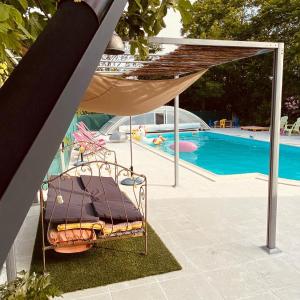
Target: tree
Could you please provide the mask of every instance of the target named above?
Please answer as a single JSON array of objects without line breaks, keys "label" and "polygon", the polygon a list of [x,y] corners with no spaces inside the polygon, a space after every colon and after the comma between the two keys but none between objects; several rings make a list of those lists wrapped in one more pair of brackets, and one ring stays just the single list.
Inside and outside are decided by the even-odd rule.
[{"label": "tree", "polygon": [[300,99],[300,84],[299,86],[300,78],[300,0],[270,0],[266,1],[262,1],[260,8],[259,13],[253,17],[252,24],[252,34],[255,39],[264,39],[268,41],[280,41],[285,43],[284,79],[283,92],[283,100],[284,104],[283,109],[284,113],[288,113],[285,103],[292,99],[299,101]]},{"label": "tree", "polygon": [[[0,63],[5,63],[10,71],[13,67],[7,50],[11,50],[17,55],[22,55],[24,51],[31,45],[43,29],[49,19],[55,12],[57,8],[57,0],[5,0],[0,3]],[[146,37],[156,35],[165,27],[164,18],[169,8],[177,10],[181,13],[183,24],[187,24],[190,20],[190,16],[189,12],[192,8],[189,0],[129,0],[127,9],[123,14],[116,29],[122,38],[130,40],[131,44],[131,52],[135,53],[137,49],[142,59],[148,55],[148,47]],[[0,68],[0,78],[5,79],[1,74]],[[82,0],[73,0],[79,2]]]},{"label": "tree", "polygon": [[[300,53],[300,0],[259,0],[255,1],[247,0],[240,1],[228,0],[197,0],[193,5],[191,26],[183,26],[183,31],[188,37],[201,38],[245,40],[254,40],[284,42],[285,46],[283,101],[287,99],[299,99],[300,91],[299,79],[300,63],[299,57]],[[230,103],[232,108],[245,123],[250,122],[265,125],[269,123],[270,114],[272,59],[271,53],[213,68],[200,80],[203,91],[200,100],[210,104],[216,109],[222,110]],[[211,86],[212,82],[218,83],[222,90],[218,94],[212,96],[206,87]]]},{"label": "tree", "polygon": [[17,55],[22,55],[25,49],[29,47],[37,37],[44,27],[47,22],[48,17],[54,13],[56,9],[56,1],[52,0],[43,1],[43,10],[37,9],[35,0],[7,0],[0,3],[0,62],[4,62],[11,67],[11,61],[7,52],[7,50],[12,50]]}]

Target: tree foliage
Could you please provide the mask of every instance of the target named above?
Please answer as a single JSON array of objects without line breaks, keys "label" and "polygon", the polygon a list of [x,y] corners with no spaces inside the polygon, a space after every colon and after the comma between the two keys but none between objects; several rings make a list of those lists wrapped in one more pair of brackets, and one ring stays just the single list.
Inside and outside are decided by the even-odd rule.
[{"label": "tree foliage", "polygon": [[[5,0],[0,3],[0,63],[7,63],[9,72],[13,66],[6,49],[12,50],[16,55],[22,55],[23,51],[31,45],[43,29],[49,19],[55,12],[57,8],[57,0]],[[188,25],[190,19],[190,11],[192,7],[189,0],[129,0],[128,5],[122,16],[116,29],[122,38],[129,40],[131,43],[131,53],[138,51],[141,57],[146,57],[148,54],[147,36],[152,36],[157,35],[165,26],[164,19],[169,8],[174,9],[179,11],[182,17],[183,24]],[[73,0],[76,2],[81,2],[81,0]]]},{"label": "tree foliage", "polygon": [[[183,26],[183,31],[187,36],[197,38],[272,41],[285,43],[284,79],[283,92],[283,102],[300,99],[300,87],[299,83],[300,75],[300,0],[244,0],[240,1],[230,0],[197,0],[193,5],[191,26]],[[205,101],[207,109],[213,109],[224,110],[229,103],[234,111],[245,122],[250,122],[260,124],[269,124],[270,114],[272,62],[272,54],[266,54],[213,68],[199,81],[203,91],[199,98],[196,91],[197,87],[193,87],[185,93],[184,104],[187,108],[190,104],[188,99],[192,98],[194,104],[196,100]],[[213,95],[207,87],[211,86],[213,82],[220,87],[217,94]],[[284,110],[288,106],[283,104]]]},{"label": "tree foliage", "polygon": [[156,36],[166,25],[163,18],[165,17],[169,8],[171,8],[180,12],[183,24],[188,26],[191,19],[190,10],[191,12],[192,6],[189,0],[131,0],[129,2],[128,9],[126,10],[121,18],[117,27],[117,32],[123,39],[131,41],[131,54],[139,53],[142,58],[147,56],[149,48],[147,44],[146,36]]}]

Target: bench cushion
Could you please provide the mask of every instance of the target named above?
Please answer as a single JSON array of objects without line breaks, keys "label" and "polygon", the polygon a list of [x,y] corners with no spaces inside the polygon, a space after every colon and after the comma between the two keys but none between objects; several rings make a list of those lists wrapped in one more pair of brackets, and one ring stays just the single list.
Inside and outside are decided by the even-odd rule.
[{"label": "bench cushion", "polygon": [[143,219],[141,214],[134,204],[131,201],[119,188],[118,184],[114,180],[112,177],[82,176],[81,176],[82,182],[84,187],[91,195],[92,200],[92,204],[97,215],[99,219],[109,223],[113,223],[141,221]]},{"label": "bench cushion", "polygon": [[[75,176],[69,176],[63,178],[59,177],[49,183],[48,188],[48,195],[46,203],[45,220],[53,223],[76,222],[95,222],[99,220],[99,219],[96,215],[92,205],[92,201],[89,193],[84,190],[81,179]],[[63,199],[63,203],[61,204],[57,203],[56,200],[57,195],[62,195]]]}]

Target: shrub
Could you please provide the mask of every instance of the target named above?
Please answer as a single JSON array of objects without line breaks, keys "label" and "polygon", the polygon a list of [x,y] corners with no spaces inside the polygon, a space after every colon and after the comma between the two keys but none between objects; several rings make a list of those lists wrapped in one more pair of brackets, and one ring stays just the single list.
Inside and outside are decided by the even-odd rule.
[{"label": "shrub", "polygon": [[47,300],[52,298],[56,296],[61,296],[61,292],[53,285],[51,283],[50,274],[46,273],[41,275],[34,273],[30,274],[24,271],[18,273],[17,278],[11,282],[0,285],[0,299],[11,300]]}]

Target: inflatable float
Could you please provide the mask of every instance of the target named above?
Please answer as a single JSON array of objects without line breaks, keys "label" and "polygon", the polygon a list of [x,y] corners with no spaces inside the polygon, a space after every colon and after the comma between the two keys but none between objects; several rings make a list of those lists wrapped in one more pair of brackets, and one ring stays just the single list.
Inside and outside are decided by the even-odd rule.
[{"label": "inflatable float", "polygon": [[[197,144],[196,146],[193,142],[187,141],[180,141],[179,144],[179,151],[182,152],[193,152],[197,150],[198,149]],[[174,143],[170,145],[169,148],[173,150],[175,149],[175,145]]]},{"label": "inflatable float", "polygon": [[162,136],[160,135],[157,137],[153,139],[154,138],[147,138],[146,135],[146,131],[144,127],[142,126],[141,125],[138,129],[132,130],[132,136],[135,140],[144,142],[150,144],[152,143],[156,145],[159,145],[165,142],[166,139]]},{"label": "inflatable float", "polygon": [[151,143],[152,141],[152,139],[147,138],[146,135],[146,131],[144,127],[140,126],[138,127],[140,128],[132,130],[132,136],[135,140],[140,141],[147,143]]},{"label": "inflatable float", "polygon": [[158,138],[154,138],[152,142],[156,145],[159,145],[165,142],[166,139],[164,137],[160,136],[156,137]]}]

